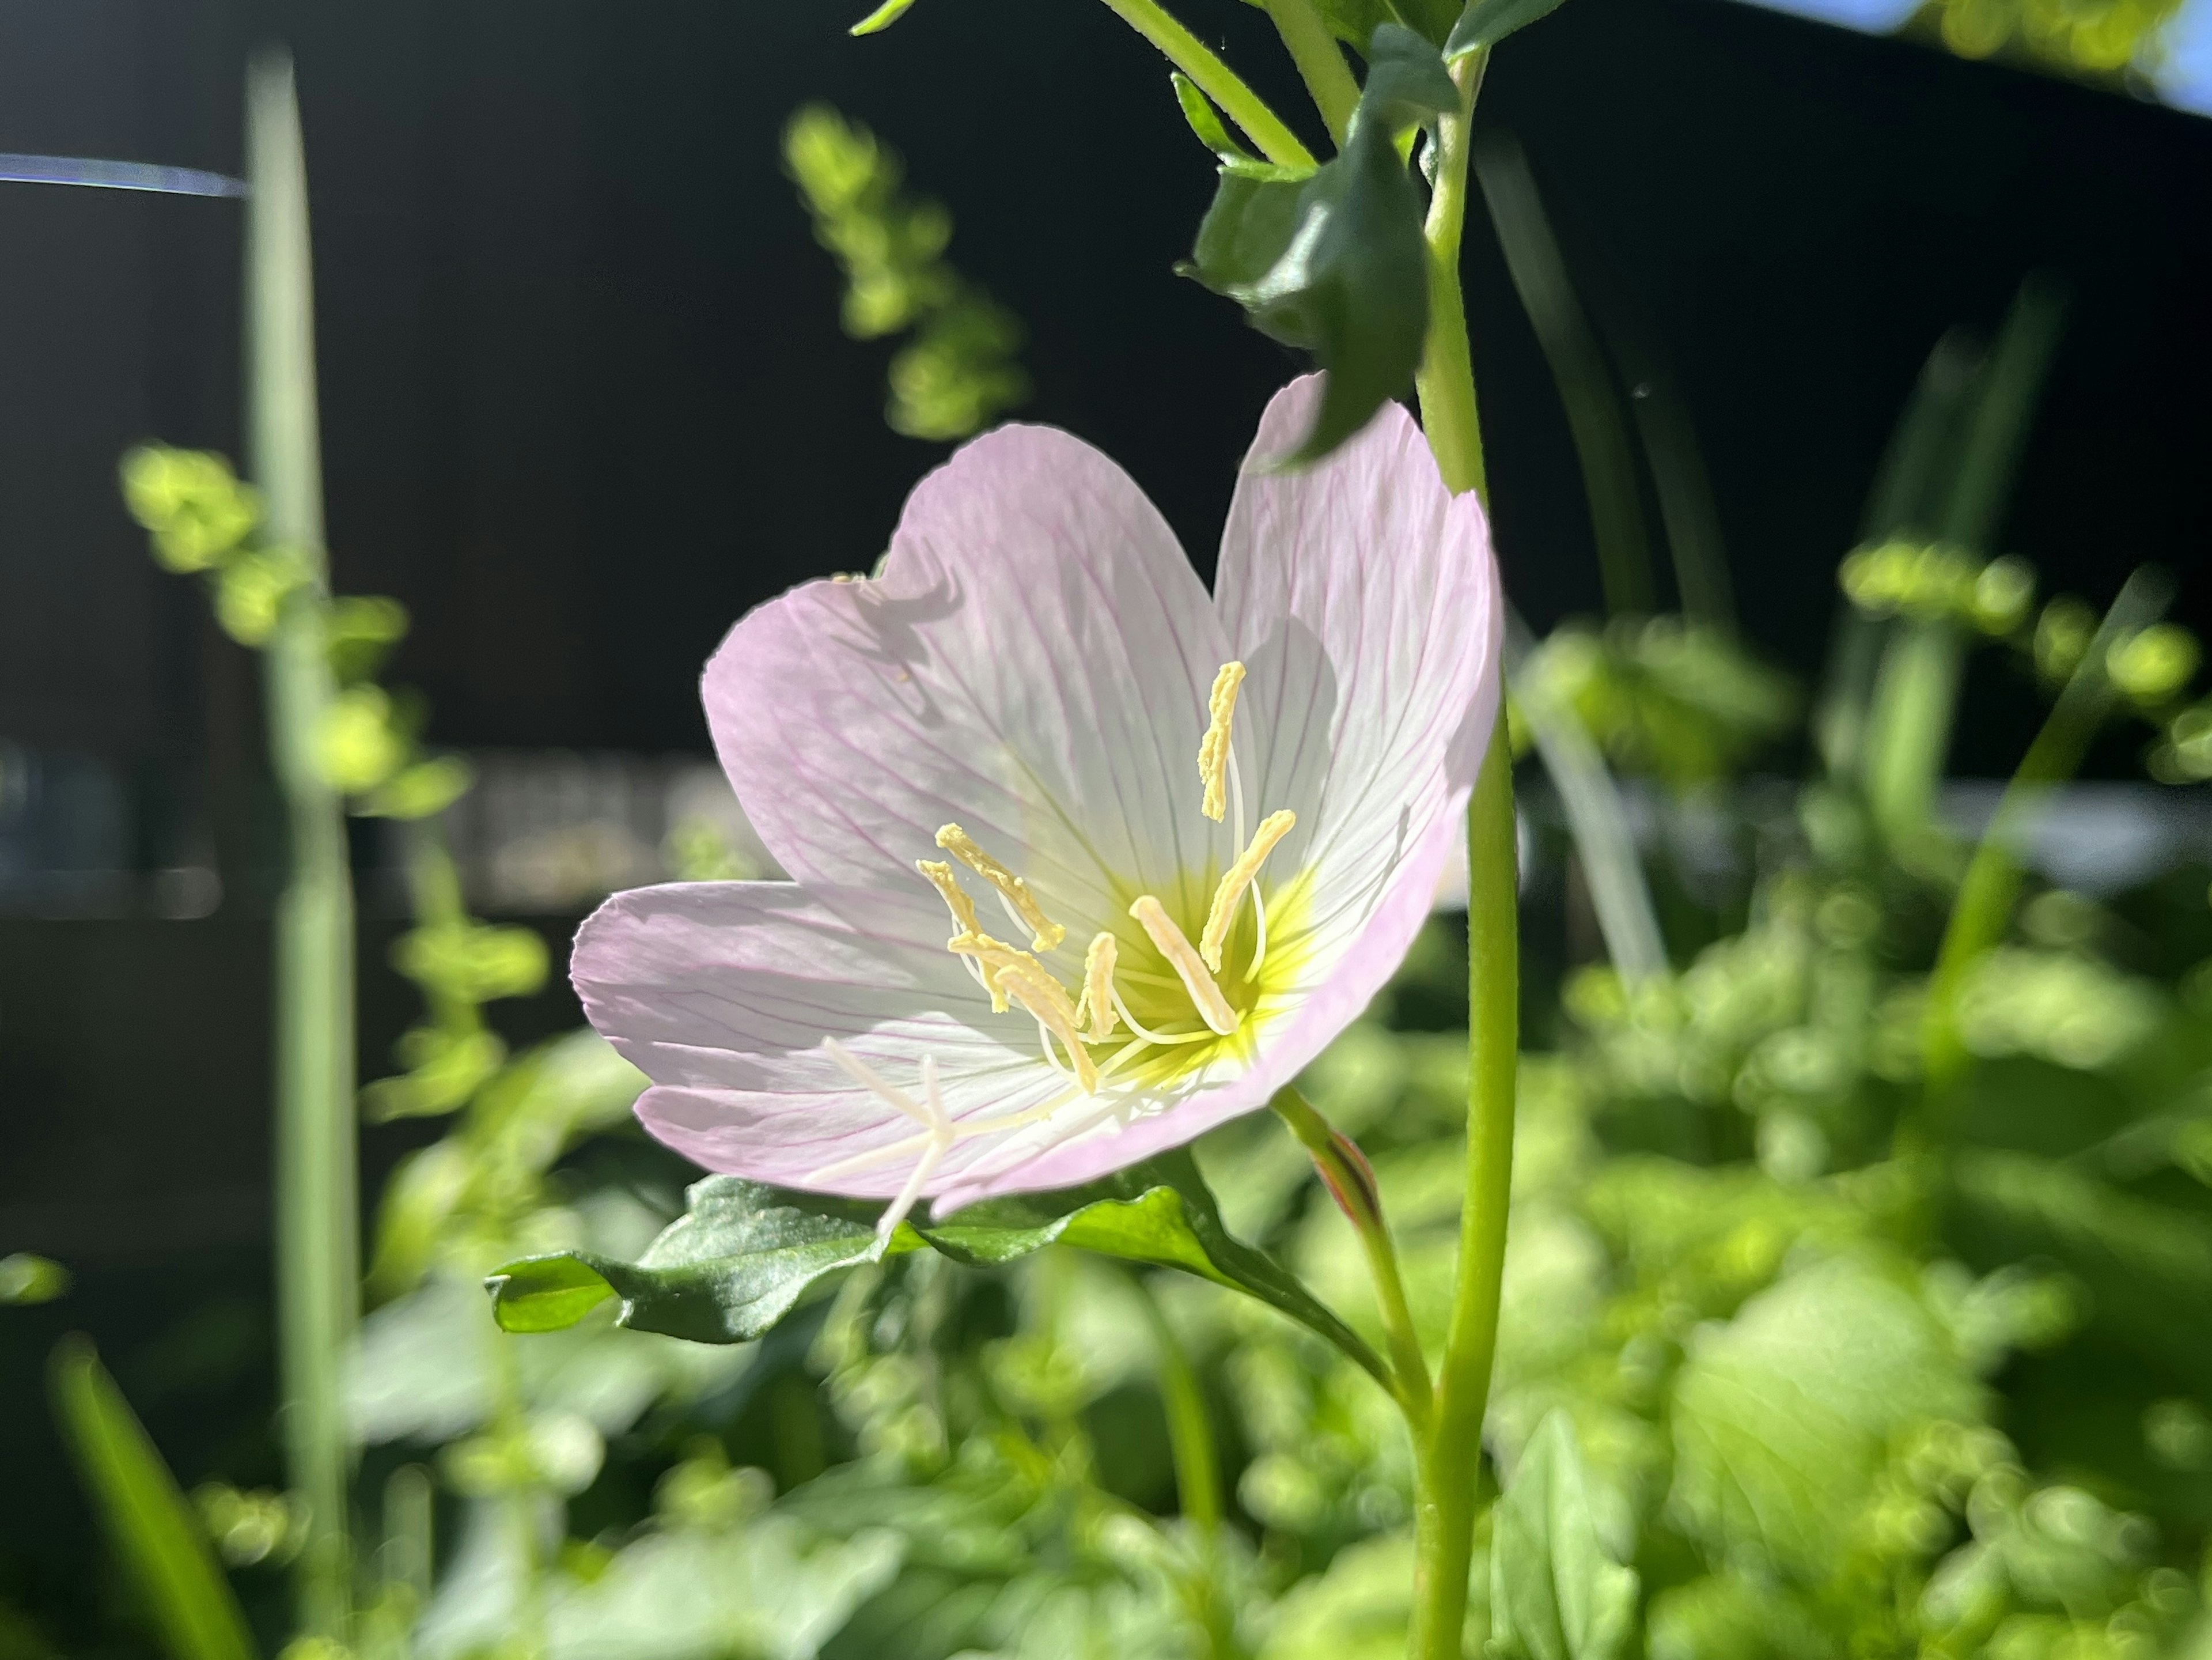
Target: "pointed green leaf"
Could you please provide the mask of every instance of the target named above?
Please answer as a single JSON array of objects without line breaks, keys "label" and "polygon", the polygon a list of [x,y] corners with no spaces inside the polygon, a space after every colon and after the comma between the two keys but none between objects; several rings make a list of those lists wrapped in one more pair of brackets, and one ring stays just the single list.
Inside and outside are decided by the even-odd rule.
[{"label": "pointed green leaf", "polygon": [[97,1513],[126,1571],[138,1584],[170,1660],[254,1660],[255,1649],[242,1611],[216,1561],[200,1523],[146,1432],[87,1341],[73,1337],[55,1350],[51,1377],[55,1412]]},{"label": "pointed green leaf", "polygon": [[1263,332],[1316,353],[1326,374],[1322,408],[1291,464],[1317,459],[1364,427],[1382,403],[1411,387],[1427,323],[1427,277],[1422,203],[1395,146],[1397,134],[1455,104],[1457,94],[1435,48],[1410,30],[1386,22],[1373,35],[1369,76],[1340,155],[1307,178],[1229,161],[1183,272],[1244,306]]},{"label": "pointed green leaf", "polygon": [[1615,1560],[1601,1535],[1591,1502],[1589,1479],[1570,1419],[1557,1410],[1545,1420],[1524,1452],[1495,1511],[1492,1546],[1492,1648],[1501,1660],[1617,1660],[1633,1628],[1638,1588],[1638,1574]]},{"label": "pointed green leaf", "polygon": [[898,20],[914,4],[914,0],[884,0],[884,3],[860,21],[852,26],[848,32],[853,36],[865,36],[883,31]]},{"label": "pointed green leaf", "polygon": [[1171,71],[1171,83],[1180,108],[1196,137],[1224,163],[1254,161],[1255,158],[1231,135],[1212,103],[1197,86],[1180,71]]},{"label": "pointed green leaf", "polygon": [[1557,9],[1564,0],[1471,0],[1443,44],[1444,58],[1455,62],[1475,51],[1494,46],[1504,38]]},{"label": "pointed green leaf", "polygon": [[928,1247],[969,1266],[1002,1265],[1056,1242],[1136,1262],[1180,1270],[1243,1292],[1276,1308],[1344,1350],[1380,1378],[1386,1375],[1371,1350],[1274,1261],[1231,1237],[1188,1152],[1178,1151],[1078,1190],[992,1200],[966,1207],[942,1224],[902,1223],[885,1248],[876,1238],[878,1203],[791,1192],[730,1177],[708,1177],[690,1189],[690,1208],[634,1264],[580,1250],[528,1258],[502,1267],[489,1281],[498,1322],[508,1331],[549,1331],[572,1324],[611,1295],[622,1300],[619,1324],[701,1341],[745,1341],[768,1332],[823,1277],[872,1260]]}]

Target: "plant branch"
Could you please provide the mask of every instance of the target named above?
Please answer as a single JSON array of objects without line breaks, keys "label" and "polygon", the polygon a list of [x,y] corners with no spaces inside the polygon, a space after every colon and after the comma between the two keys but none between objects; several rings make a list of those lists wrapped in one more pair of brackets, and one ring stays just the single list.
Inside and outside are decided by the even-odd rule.
[{"label": "plant branch", "polygon": [[1320,1176],[1357,1233],[1369,1265],[1392,1364],[1394,1391],[1418,1439],[1425,1433],[1430,1409],[1431,1380],[1406,1295],[1393,1241],[1370,1166],[1356,1146],[1335,1129],[1296,1089],[1287,1087],[1278,1093],[1270,1104],[1310,1155]]},{"label": "plant branch", "polygon": [[306,1539],[295,1567],[300,1621],[306,1634],[343,1644],[349,1624],[349,1450],[340,1393],[340,1365],[358,1313],[358,1199],[356,1145],[353,899],[343,805],[319,763],[319,733],[334,693],[326,643],[327,595],[315,389],[311,263],[299,119],[289,60],[274,55],[255,60],[248,78],[247,343],[252,473],[267,502],[267,536],[305,562],[309,578],[284,600],[265,654],[271,764],[285,809],[287,874],[275,917],[276,1208],[283,1434],[289,1481],[307,1506]]},{"label": "plant branch", "polygon": [[[1480,1497],[1481,1436],[1496,1347],[1509,1205],[1518,1051],[1517,843],[1510,746],[1502,707],[1468,804],[1470,1068],[1467,1178],[1452,1309],[1427,1434],[1416,1441],[1415,1578],[1408,1649],[1413,1660],[1461,1660],[1475,1509]],[[1434,189],[1426,229],[1430,256],[1431,320],[1419,385],[1426,432],[1448,487],[1487,495],[1478,410],[1459,275],[1459,250],[1464,226],[1469,125],[1488,55],[1485,51],[1463,58],[1452,70],[1462,94],[1460,110],[1439,121]]]},{"label": "plant branch", "polygon": [[1311,167],[1316,159],[1297,137],[1249,87],[1183,25],[1154,0],[1103,0],[1109,8],[1157,48],[1245,131],[1268,161],[1287,167]]},{"label": "plant branch", "polygon": [[1929,979],[1923,1033],[1928,1127],[1931,1132],[1966,1070],[1970,1058],[1960,1031],[1959,1006],[1966,979],[1975,963],[2002,939],[2015,907],[2025,877],[2017,851],[2019,832],[2052,787],[2075,774],[2116,696],[2106,666],[2111,650],[2120,640],[2162,617],[2172,600],[2172,581],[2159,573],[2138,569],[2123,587],[2010,780],[1962,878]]},{"label": "plant branch", "polygon": [[1265,0],[1265,6],[1338,148],[1341,149],[1361,90],[1314,0]]},{"label": "plant branch", "polygon": [[1436,132],[1437,167],[1425,232],[1428,250],[1429,325],[1417,383],[1424,427],[1446,485],[1455,493],[1472,489],[1487,503],[1487,483],[1460,272],[1460,258],[1467,202],[1471,113],[1491,55],[1486,48],[1462,59],[1451,71],[1462,94],[1460,110],[1440,117]]}]

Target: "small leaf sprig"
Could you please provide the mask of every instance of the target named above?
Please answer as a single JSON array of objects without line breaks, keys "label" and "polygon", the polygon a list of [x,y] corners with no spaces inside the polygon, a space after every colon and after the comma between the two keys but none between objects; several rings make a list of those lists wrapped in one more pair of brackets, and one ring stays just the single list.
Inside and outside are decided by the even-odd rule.
[{"label": "small leaf sprig", "polygon": [[[483,1018],[484,1003],[533,994],[544,983],[549,964],[544,942],[532,929],[483,924],[467,915],[457,870],[428,824],[470,788],[472,772],[460,757],[428,751],[421,739],[422,700],[388,690],[373,678],[408,630],[407,611],[395,599],[344,595],[321,605],[321,631],[337,690],[316,730],[315,754],[325,778],[355,814],[414,823],[408,875],[418,925],[394,945],[393,966],[422,989],[430,1017],[403,1036],[398,1049],[405,1073],[366,1086],[363,1110],[372,1120],[446,1113],[464,1105],[507,1061],[506,1046]],[[266,539],[262,497],[217,453],[148,444],[126,454],[120,472],[127,508],[149,532],[153,555],[166,570],[204,578],[220,626],[239,643],[258,650],[271,641],[282,607],[311,583],[311,565],[298,551]]]},{"label": "small leaf sprig", "polygon": [[847,333],[863,341],[911,332],[889,364],[887,423],[902,435],[929,441],[964,439],[1030,397],[1030,383],[1017,358],[1024,337],[1018,319],[945,261],[953,227],[949,212],[935,200],[911,200],[902,193],[903,168],[899,155],[869,130],[823,103],[800,107],[787,124],[783,137],[784,164],[814,222],[817,241],[836,257],[847,281],[841,317]]}]

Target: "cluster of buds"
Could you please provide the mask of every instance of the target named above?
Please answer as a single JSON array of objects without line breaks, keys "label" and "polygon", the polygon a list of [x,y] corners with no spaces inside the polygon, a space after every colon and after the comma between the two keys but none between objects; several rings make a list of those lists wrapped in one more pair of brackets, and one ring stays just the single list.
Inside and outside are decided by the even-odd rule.
[{"label": "cluster of buds", "polygon": [[457,757],[426,756],[418,742],[412,711],[368,680],[408,630],[407,612],[396,600],[380,597],[326,598],[316,591],[313,563],[303,551],[261,539],[264,509],[260,496],[219,454],[147,445],[126,454],[121,470],[125,499],[133,517],[149,532],[155,559],[165,569],[181,575],[202,575],[209,583],[217,622],[238,642],[257,649],[269,645],[289,605],[309,599],[337,689],[317,733],[317,752],[325,777],[359,814],[412,819],[439,813],[466,790],[471,777]]},{"label": "cluster of buds", "polygon": [[[2025,562],[2012,555],[1984,562],[1956,545],[1897,540],[1858,549],[1846,557],[1839,570],[1839,584],[1854,605],[1869,616],[1953,623],[2018,647],[2032,658],[2037,675],[2047,686],[2062,686],[2082,669],[2097,642],[2100,616],[2088,604],[2071,596],[2057,595],[2034,611],[2035,574]],[[2120,634],[2106,643],[2100,668],[2110,689],[2161,733],[2148,758],[2149,771],[2160,782],[2181,784],[2212,778],[2212,698],[2184,704],[2202,660],[2201,644],[2189,629],[2160,622]]]},{"label": "cluster of buds", "polygon": [[1985,562],[1958,545],[1895,540],[1853,550],[1843,562],[1838,577],[1844,593],[1859,610],[1875,617],[1903,616],[1919,621],[1954,621],[1994,638],[2011,638],[2024,626],[2034,599],[2036,579],[2027,562],[2010,555]]}]

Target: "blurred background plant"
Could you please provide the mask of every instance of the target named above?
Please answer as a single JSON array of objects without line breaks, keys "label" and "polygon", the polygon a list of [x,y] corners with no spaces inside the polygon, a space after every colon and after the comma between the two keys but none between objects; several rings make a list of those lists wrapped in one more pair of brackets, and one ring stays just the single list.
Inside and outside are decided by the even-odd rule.
[{"label": "blurred background plant", "polygon": [[[1995,338],[1937,344],[1839,569],[1835,651],[1817,681],[1780,670],[1740,634],[1694,441],[1654,340],[1573,285],[1518,151],[1499,143],[1478,165],[1505,254],[1573,429],[1610,609],[1531,642],[1513,678],[1517,725],[1556,785],[1528,792],[1529,971],[1510,1255],[1468,1650],[1507,1660],[1803,1660],[1908,1654],[2047,1660],[2197,1657],[2211,1634],[2212,1343],[2195,1316],[2212,1298],[2212,879],[2201,856],[2120,884],[2055,877],[2038,834],[2094,740],[2128,744],[2162,789],[2212,778],[2212,711],[2193,635],[2163,618],[2171,582],[2141,572],[2101,605],[2056,594],[1996,539],[2061,315],[2056,285],[2032,277]],[[311,1484],[179,1486],[88,1346],[55,1353],[52,1400],[117,1565],[118,1614],[103,1652],[594,1660],[907,1660],[1090,1655],[1377,1660],[1406,1646],[1412,1479],[1402,1428],[1372,1377],[1309,1330],[1217,1285],[1051,1246],[992,1268],[921,1250],[822,1280],[756,1341],[717,1345],[620,1329],[604,1286],[577,1280],[551,1330],[500,1331],[481,1282],[514,1258],[570,1250],[627,1262],[684,1211],[686,1171],[629,1125],[639,1077],[587,1031],[510,1047],[485,1011],[549,973],[540,936],[472,917],[440,825],[470,785],[465,766],[422,745],[423,705],[376,678],[408,620],[395,601],[325,594],[319,556],[216,455],[149,447],[125,459],[125,496],[164,569],[199,577],[232,638],[265,650],[289,619],[325,672],[306,711],[315,779],[350,812],[403,823],[411,923],[392,955],[424,1012],[357,1107],[372,1122],[441,1126],[392,1171],[376,1207],[358,1320],[328,1323],[343,1489],[320,1560]],[[785,162],[847,279],[846,325],[860,339],[915,332],[891,369],[890,424],[915,437],[957,436],[1021,400],[1018,326],[943,264],[950,220],[902,197],[899,164],[866,130],[812,106],[787,130]],[[1302,1081],[1313,1103],[1370,1155],[1430,1359],[1442,1342],[1465,1159],[1465,928],[1440,916],[1389,991]],[[1282,1127],[1261,1116],[1209,1136],[1197,1158],[1232,1233],[1285,1261],[1372,1344],[1382,1343],[1358,1242]],[[1963,683],[1979,657],[2040,723],[2010,787],[1973,814],[1945,786]],[[1581,835],[1547,729],[1589,749],[1584,774],[1649,823],[1639,839]],[[67,1268],[25,1254],[0,1259],[0,1304],[64,1298]],[[702,879],[746,867],[708,824],[686,822],[676,857]],[[0,1604],[0,1654],[57,1654],[42,1608]],[[1656,956],[1630,962],[1613,942],[1650,933]],[[965,310],[978,332],[930,345]]]}]

